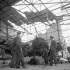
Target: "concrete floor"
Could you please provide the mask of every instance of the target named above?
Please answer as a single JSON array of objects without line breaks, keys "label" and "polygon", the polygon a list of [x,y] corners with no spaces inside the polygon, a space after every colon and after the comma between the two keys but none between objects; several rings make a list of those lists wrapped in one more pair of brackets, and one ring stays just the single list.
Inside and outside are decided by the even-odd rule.
[{"label": "concrete floor", "polygon": [[65,64],[67,63],[63,64],[59,64],[55,66],[56,65],[52,66],[48,66],[40,65],[38,66],[34,65],[36,66],[31,65],[27,65],[28,68],[24,69],[24,68],[17,69],[13,68],[8,67],[10,66],[4,66],[0,67],[0,70],[70,70],[70,64]]},{"label": "concrete floor", "polygon": [[[6,64],[1,64],[4,62],[0,60],[0,70],[70,70],[70,63],[68,64],[69,63],[58,64],[55,66],[56,65],[52,66],[49,66],[45,65],[47,66],[41,65],[27,65],[28,68],[24,69],[24,68],[17,69],[13,68],[10,68],[8,64],[10,63],[7,63],[11,61],[6,61]],[[32,58],[26,57],[26,59],[25,57],[26,61],[28,61]]]}]

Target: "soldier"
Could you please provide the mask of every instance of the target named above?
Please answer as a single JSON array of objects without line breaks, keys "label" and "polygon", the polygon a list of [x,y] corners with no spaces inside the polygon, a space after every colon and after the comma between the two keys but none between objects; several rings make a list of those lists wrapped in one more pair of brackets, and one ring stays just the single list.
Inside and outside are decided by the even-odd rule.
[{"label": "soldier", "polygon": [[56,66],[57,63],[56,54],[56,51],[57,45],[55,40],[52,39],[55,37],[51,36],[50,37],[51,42],[50,49],[50,65],[53,65],[53,59]]},{"label": "soldier", "polygon": [[14,38],[12,46],[12,56],[11,63],[10,67],[13,68],[15,67],[18,68],[20,67],[20,63],[21,61],[22,67],[25,67],[24,56],[22,51],[21,42],[20,34],[22,33],[18,32],[17,31],[17,36]]}]

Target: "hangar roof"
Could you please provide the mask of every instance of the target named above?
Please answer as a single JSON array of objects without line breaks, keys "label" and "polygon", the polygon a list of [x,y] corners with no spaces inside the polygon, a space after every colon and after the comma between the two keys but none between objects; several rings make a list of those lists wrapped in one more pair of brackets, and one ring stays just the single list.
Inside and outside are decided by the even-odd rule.
[{"label": "hangar roof", "polygon": [[[8,22],[9,19],[12,22],[19,26],[21,25],[24,23],[28,25],[28,24],[32,24],[35,23],[35,26],[36,27],[35,29],[37,33],[38,30],[36,25],[37,23],[34,22],[41,22],[41,23],[38,23],[38,24],[41,24],[41,27],[43,24],[50,25],[49,21],[52,21],[54,19],[58,21],[60,25],[65,25],[65,26],[62,26],[63,28],[62,31],[63,31],[63,34],[66,34],[65,31],[63,29],[66,28],[67,31],[67,28],[68,28],[68,32],[67,33],[69,33],[69,28],[68,28],[69,26],[68,25],[70,25],[69,23],[70,23],[70,1],[69,0],[0,0],[0,20],[1,20],[10,26],[12,26]],[[24,29],[30,32],[31,28],[33,28],[33,27],[31,27],[33,25],[25,26],[26,29]],[[66,36],[66,38],[68,40],[69,37],[70,37],[69,35]],[[29,27],[31,27],[29,31]],[[45,23],[46,21],[47,23]],[[42,22],[43,24],[41,24]],[[32,29],[35,32],[35,31]],[[38,28],[40,27],[40,26]],[[42,28],[41,28],[42,29]],[[36,29],[37,29],[37,30]],[[25,35],[26,36],[26,35]]]},{"label": "hangar roof", "polygon": [[[26,0],[0,0],[0,20],[4,21],[6,24],[8,20],[12,21],[13,23],[15,23],[16,25],[21,25],[22,23],[20,22],[23,21],[24,23],[26,23],[26,24],[30,24],[35,22],[43,22],[43,23],[47,21],[47,17],[49,20],[56,19],[60,20],[60,19],[58,19],[59,16],[57,16],[50,11],[46,6],[45,9],[39,11],[33,5],[33,3],[32,4]],[[30,5],[33,6],[37,11],[35,12],[31,10],[30,11],[25,11],[23,12],[21,10],[19,10],[20,13],[18,13],[18,9],[14,8],[12,6],[15,6],[16,7],[17,5],[19,6],[24,6],[25,7],[25,6],[29,8],[28,5]],[[24,5],[21,4],[21,5],[18,5],[18,3],[19,1],[25,1],[23,2]],[[26,17],[26,18],[24,16],[20,15],[20,13],[24,13]],[[30,9],[32,9],[30,8]],[[26,19],[26,18],[28,18]],[[20,21],[20,20],[22,20]],[[42,2],[41,3],[42,3]],[[26,4],[25,4],[26,3]],[[23,9],[24,10],[24,9]],[[9,25],[9,24],[8,24]]]}]

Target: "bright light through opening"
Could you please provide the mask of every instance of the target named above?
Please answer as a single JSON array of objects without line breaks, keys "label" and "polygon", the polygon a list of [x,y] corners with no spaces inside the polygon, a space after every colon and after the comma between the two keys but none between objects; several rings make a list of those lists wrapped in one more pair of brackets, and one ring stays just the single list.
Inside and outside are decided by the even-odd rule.
[{"label": "bright light through opening", "polygon": [[[36,3],[41,3],[41,1],[44,3],[53,3],[53,4],[45,4],[45,6],[43,4],[39,4],[39,5],[34,5],[35,6],[35,8],[32,5],[28,5],[26,6],[26,5],[24,5],[24,2],[25,4],[29,4],[29,3],[27,3],[26,1],[29,1],[30,2],[30,0],[23,0],[23,2],[21,1],[14,5],[14,6],[12,6],[14,8],[17,9],[17,12],[20,13],[21,15],[27,19],[26,15],[24,14],[24,12],[31,12],[31,10],[34,12],[37,12],[37,10],[40,11],[45,9],[45,6],[47,7],[50,11],[52,11],[52,13],[54,13],[56,16],[60,16],[65,14],[67,14],[66,10],[61,10],[61,6],[62,6],[61,3],[54,3],[54,2],[60,2],[60,0],[42,0],[40,1],[40,0],[32,0],[32,2],[36,4]],[[40,23],[35,23],[34,25],[35,25],[35,27],[33,25],[26,25],[26,24],[24,24],[22,26],[25,27],[31,33],[36,35],[37,34],[36,31],[38,31],[38,33],[42,33],[43,34],[46,33],[47,30],[46,30],[46,26],[43,23],[40,22]],[[27,42],[26,41],[28,41],[34,38],[34,35],[32,36],[30,34],[27,34],[22,37],[23,41]],[[66,27],[70,28],[70,25],[69,26],[65,26],[65,27],[63,25],[61,27],[62,28],[63,34],[62,34],[63,36],[70,36],[70,34],[69,33],[70,31],[68,32],[63,31],[63,29],[67,29]],[[60,23],[64,23],[67,24],[67,23],[70,23],[70,20],[69,21],[64,21]],[[66,0],[66,1],[65,0],[61,0],[62,2],[66,2],[67,1],[68,2],[69,0]],[[66,42],[68,42],[68,38],[65,38]],[[68,13],[70,13],[70,9],[68,10]],[[51,27],[47,26],[47,29]],[[70,19],[70,17],[68,17],[66,16],[66,18],[69,18]],[[67,3],[65,3],[63,5],[66,5]],[[53,21],[54,23],[57,23],[55,21]],[[52,22],[51,21],[49,21],[52,24]],[[63,20],[65,19],[64,17]],[[54,8],[55,10],[53,10]],[[35,29],[35,27],[37,28]],[[60,7],[60,8],[57,8]],[[21,4],[19,5],[19,4]],[[28,8],[28,7],[30,7]],[[29,8],[31,8],[29,9]],[[35,8],[37,8],[35,9]],[[30,10],[30,9],[32,9]],[[38,9],[36,10],[36,9]],[[28,7],[27,6],[28,6]],[[46,23],[47,24],[47,23]],[[37,25],[36,25],[37,24]],[[24,40],[25,39],[25,40]]]}]

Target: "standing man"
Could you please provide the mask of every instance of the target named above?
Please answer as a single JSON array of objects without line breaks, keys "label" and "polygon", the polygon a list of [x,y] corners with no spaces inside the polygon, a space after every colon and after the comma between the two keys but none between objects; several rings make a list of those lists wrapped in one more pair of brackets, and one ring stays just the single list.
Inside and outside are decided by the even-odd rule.
[{"label": "standing man", "polygon": [[55,40],[52,40],[55,38],[52,36],[50,36],[51,43],[50,48],[50,63],[51,67],[53,64],[53,59],[54,61],[55,66],[57,64],[56,53],[57,44]]},{"label": "standing man", "polygon": [[24,56],[22,51],[21,40],[20,36],[21,32],[17,32],[17,36],[14,38],[12,46],[12,56],[11,63],[10,67],[13,68],[15,67],[18,68],[20,67],[20,63],[21,61],[22,67],[25,67]]}]

